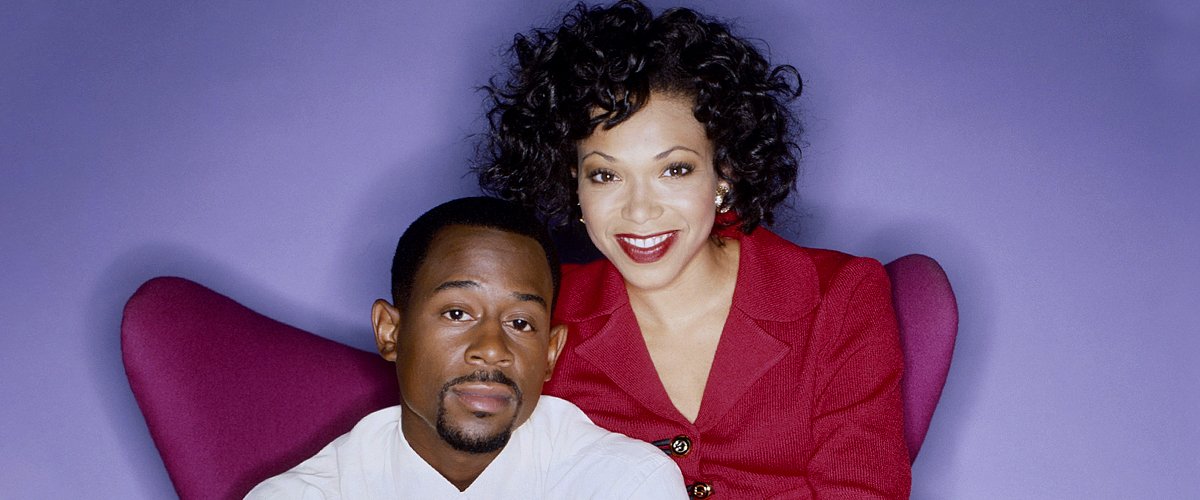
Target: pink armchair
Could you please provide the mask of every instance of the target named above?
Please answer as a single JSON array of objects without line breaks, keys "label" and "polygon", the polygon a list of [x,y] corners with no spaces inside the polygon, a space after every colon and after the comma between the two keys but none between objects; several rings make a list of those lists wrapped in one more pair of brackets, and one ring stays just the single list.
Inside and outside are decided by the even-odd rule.
[{"label": "pink armchair", "polygon": [[911,461],[915,459],[921,447],[948,374],[958,328],[958,312],[956,300],[949,282],[942,268],[934,259],[920,254],[909,254],[885,265],[892,283],[893,302],[898,318],[905,372],[901,382],[904,408],[905,438]]},{"label": "pink armchair", "polygon": [[[164,277],[149,280],[127,301],[121,332],[122,355],[130,385],[172,481],[181,498],[239,498],[261,480],[284,471],[312,455],[373,410],[398,403],[398,391],[393,368],[376,354],[357,350],[267,318],[214,291],[182,278]],[[957,328],[957,310],[950,284],[934,259],[911,254],[888,264],[902,337],[906,372],[903,381],[906,443],[914,460],[923,440],[947,374]]]},{"label": "pink armchair", "polygon": [[182,278],[160,277],[144,283],[125,305],[120,344],[127,377],[174,486],[182,499],[242,498],[257,482],[293,467],[348,430],[365,414],[399,402],[394,367],[375,354],[355,349],[269,319],[205,287]]}]

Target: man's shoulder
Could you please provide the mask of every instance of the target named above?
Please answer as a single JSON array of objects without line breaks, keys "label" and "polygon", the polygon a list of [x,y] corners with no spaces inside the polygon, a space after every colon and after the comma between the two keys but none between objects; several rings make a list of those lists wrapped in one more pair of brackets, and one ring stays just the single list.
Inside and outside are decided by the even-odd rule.
[{"label": "man's shoulder", "polygon": [[399,406],[393,406],[376,411],[362,418],[351,430],[332,441],[311,457],[285,472],[260,483],[247,495],[247,499],[274,498],[329,499],[342,497],[342,476],[348,472],[352,475],[359,475],[364,472],[361,468],[373,465],[370,457],[381,452],[389,441],[398,432]]},{"label": "man's shoulder", "polygon": [[656,447],[645,442],[597,426],[574,404],[556,397],[543,395],[539,401],[538,410],[544,412],[538,422],[538,434],[548,438],[554,459],[548,472],[553,479],[549,492],[591,498],[671,498],[683,495],[684,489],[681,475],[675,463]]},{"label": "man's shoulder", "polygon": [[536,425],[545,427],[539,431],[549,434],[555,448],[567,454],[583,453],[588,454],[611,454],[631,458],[640,457],[670,461],[662,451],[648,443],[603,428],[593,423],[582,410],[572,403],[557,397],[545,395],[540,397],[536,414],[540,414]]}]

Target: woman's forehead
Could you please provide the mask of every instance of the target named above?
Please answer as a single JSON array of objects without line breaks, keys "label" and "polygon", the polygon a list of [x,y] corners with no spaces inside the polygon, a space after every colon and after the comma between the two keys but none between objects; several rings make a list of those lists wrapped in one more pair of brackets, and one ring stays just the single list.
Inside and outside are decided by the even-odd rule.
[{"label": "woman's forehead", "polygon": [[652,99],[636,113],[614,127],[607,129],[600,127],[591,135],[579,142],[577,150],[580,159],[591,154],[598,154],[611,160],[626,154],[661,156],[673,149],[682,147],[705,155],[711,148],[711,143],[708,139],[703,124],[696,120],[691,110],[690,101],[668,96],[660,96]]}]

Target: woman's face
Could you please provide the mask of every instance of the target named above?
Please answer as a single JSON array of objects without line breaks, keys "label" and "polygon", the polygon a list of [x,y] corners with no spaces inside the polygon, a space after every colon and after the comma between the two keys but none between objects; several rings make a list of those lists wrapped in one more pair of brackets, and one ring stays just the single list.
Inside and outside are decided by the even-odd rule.
[{"label": "woman's face", "polygon": [[703,125],[693,117],[691,99],[653,93],[647,104],[621,124],[611,129],[598,128],[592,135],[578,143],[577,183],[580,202],[587,232],[595,245],[618,269],[628,284],[641,289],[658,289],[671,285],[703,253],[711,250],[710,236],[716,212],[714,197],[719,180],[714,166],[712,142],[706,137]]}]

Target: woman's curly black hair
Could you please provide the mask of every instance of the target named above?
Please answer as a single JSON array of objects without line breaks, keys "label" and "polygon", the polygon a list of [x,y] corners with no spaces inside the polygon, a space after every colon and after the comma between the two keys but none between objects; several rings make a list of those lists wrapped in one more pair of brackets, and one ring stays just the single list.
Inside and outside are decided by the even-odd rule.
[{"label": "woman's curly black hair", "polygon": [[731,33],[727,25],[685,8],[670,9],[656,17],[638,1],[621,1],[609,7],[590,7],[580,3],[567,13],[559,26],[516,35],[512,49],[515,59],[503,84],[493,78],[483,89],[490,95],[489,130],[476,171],[483,191],[532,207],[557,226],[575,219],[577,198],[572,170],[576,163],[576,144],[599,127],[613,128],[639,110],[648,101],[651,91],[693,98],[695,116],[714,143],[716,172],[732,186],[727,202],[737,213],[741,230],[748,233],[761,223],[772,223],[774,208],[788,197],[796,182],[800,149],[795,140],[801,129],[787,106],[802,91],[802,80],[791,65],[772,66],[754,46]]}]

